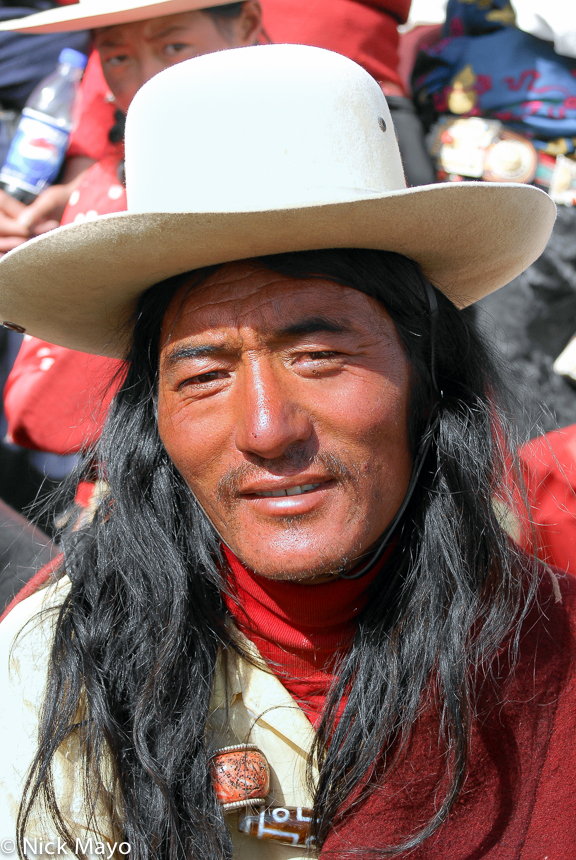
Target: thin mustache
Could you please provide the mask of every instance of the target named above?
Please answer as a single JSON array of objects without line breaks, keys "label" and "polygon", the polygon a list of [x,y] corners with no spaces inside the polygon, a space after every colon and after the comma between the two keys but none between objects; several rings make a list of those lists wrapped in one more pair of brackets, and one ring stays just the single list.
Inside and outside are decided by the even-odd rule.
[{"label": "thin mustache", "polygon": [[245,463],[228,471],[219,481],[217,487],[217,496],[220,502],[230,503],[237,499],[241,487],[252,479],[258,480],[264,477],[292,474],[316,466],[321,466],[330,479],[335,479],[343,483],[352,483],[354,479],[353,473],[345,464],[341,458],[331,452],[319,452],[311,458],[299,452],[295,452],[273,460],[266,461],[266,467],[260,467],[251,463]]}]

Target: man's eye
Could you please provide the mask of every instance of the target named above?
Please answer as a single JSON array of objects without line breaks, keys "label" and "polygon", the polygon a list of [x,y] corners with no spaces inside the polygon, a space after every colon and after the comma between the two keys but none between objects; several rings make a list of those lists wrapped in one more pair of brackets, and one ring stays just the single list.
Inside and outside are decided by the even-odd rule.
[{"label": "man's eye", "polygon": [[167,56],[174,56],[181,52],[190,46],[184,43],[172,43],[165,46],[164,51]]},{"label": "man's eye", "polygon": [[108,66],[116,67],[120,66],[124,64],[129,60],[128,55],[124,54],[118,54],[120,55],[113,56],[106,59],[105,62]]},{"label": "man's eye", "polygon": [[200,385],[208,383],[224,377],[225,373],[221,371],[211,371],[191,377],[190,377],[183,381],[178,387],[181,388],[187,385]]},{"label": "man's eye", "polygon": [[309,352],[307,355],[314,360],[324,360],[333,358],[337,356],[337,353],[334,351],[325,350],[319,351]]}]

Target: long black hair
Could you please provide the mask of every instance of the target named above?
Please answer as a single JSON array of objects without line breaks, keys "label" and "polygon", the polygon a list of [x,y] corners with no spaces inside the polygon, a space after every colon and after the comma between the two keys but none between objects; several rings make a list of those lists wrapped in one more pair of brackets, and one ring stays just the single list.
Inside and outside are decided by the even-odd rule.
[{"label": "long black hair", "polygon": [[[191,290],[219,267],[213,267],[173,278],[149,289],[140,299],[124,378],[95,451],[90,451],[73,480],[90,478],[95,460],[109,489],[88,528],[64,538],[64,567],[72,585],[58,612],[46,699],[40,730],[40,749],[30,771],[18,824],[19,852],[31,812],[37,803],[48,809],[64,839],[71,843],[69,828],[59,808],[50,766],[58,747],[76,733],[84,753],[82,768],[87,818],[112,791],[111,833],[130,844],[134,860],[178,860],[231,858],[231,842],[209,775],[206,723],[218,649],[231,646],[222,596],[224,566],[218,537],[168,456],[159,437],[155,415],[158,373],[158,348],[161,320],[175,292],[188,281]],[[392,252],[343,249],[276,255],[258,260],[267,269],[294,278],[318,276],[352,287],[380,301],[393,319],[411,366],[410,444],[416,460],[432,409],[437,410],[433,436],[415,492],[397,529],[395,547],[372,587],[371,598],[360,617],[353,645],[338,667],[311,753],[321,772],[314,790],[314,829],[319,849],[340,817],[385,782],[403,755],[425,699],[432,703],[438,717],[446,772],[439,779],[440,802],[427,821],[395,846],[382,846],[381,857],[421,844],[444,820],[464,784],[474,703],[472,678],[488,667],[506,640],[513,642],[533,587],[519,555],[504,533],[492,501],[506,490],[509,463],[505,416],[498,410],[498,383],[490,357],[468,319],[440,291],[433,339],[425,279],[416,263]],[[344,695],[348,701],[339,720],[335,717]],[[112,764],[113,785],[104,784]]]}]

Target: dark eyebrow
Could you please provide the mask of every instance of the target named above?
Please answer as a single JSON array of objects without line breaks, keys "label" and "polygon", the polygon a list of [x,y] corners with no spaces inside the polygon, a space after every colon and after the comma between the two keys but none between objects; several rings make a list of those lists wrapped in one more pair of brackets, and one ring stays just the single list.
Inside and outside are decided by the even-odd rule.
[{"label": "dark eyebrow", "polygon": [[173,368],[178,362],[191,359],[209,357],[217,354],[221,354],[226,350],[224,346],[204,344],[196,346],[187,346],[176,349],[170,353],[164,360],[165,369]]},{"label": "dark eyebrow", "polygon": [[[94,35],[99,47],[117,47],[122,45],[126,41],[121,32],[119,36],[113,32],[114,27],[108,28],[100,28],[94,31]],[[154,34],[149,41],[161,39],[180,32],[185,32],[188,28],[184,25],[178,24],[174,24],[168,26]]]},{"label": "dark eyebrow", "polygon": [[289,337],[299,335],[305,335],[314,334],[320,332],[343,333],[348,333],[352,331],[352,326],[344,322],[340,323],[322,316],[313,316],[298,321],[280,330],[276,334],[280,337]]},{"label": "dark eyebrow", "polygon": [[[320,332],[343,333],[348,333],[353,330],[352,326],[346,323],[340,323],[321,316],[313,316],[300,320],[274,332],[273,337],[280,339],[312,334]],[[166,370],[170,369],[180,362],[192,359],[209,357],[231,352],[225,344],[200,344],[184,346],[175,349],[166,356],[163,363]]]},{"label": "dark eyebrow", "polygon": [[175,24],[167,27],[154,34],[151,38],[152,41],[158,39],[163,38],[176,33],[180,32],[184,32],[189,29],[187,26],[179,24]]},{"label": "dark eyebrow", "polygon": [[111,26],[93,29],[92,31],[94,42],[101,46],[111,47],[121,44],[125,41],[124,33],[122,31],[122,25],[111,25]]},{"label": "dark eyebrow", "polygon": [[116,39],[111,35],[100,40],[96,37],[95,41],[97,42],[98,48],[106,48],[110,47],[113,48],[121,46],[123,43],[123,39]]}]

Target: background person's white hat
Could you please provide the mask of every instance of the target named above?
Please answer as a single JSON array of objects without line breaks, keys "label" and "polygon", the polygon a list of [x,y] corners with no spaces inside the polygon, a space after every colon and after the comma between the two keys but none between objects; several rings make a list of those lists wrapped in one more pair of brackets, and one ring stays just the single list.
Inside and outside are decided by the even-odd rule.
[{"label": "background person's white hat", "polygon": [[91,29],[111,26],[215,6],[227,5],[232,0],[79,0],[79,2],[71,5],[57,7],[36,13],[28,16],[0,23],[0,31],[16,31],[30,33],[43,33]]},{"label": "background person's white hat", "polygon": [[519,184],[473,183],[440,184],[407,189],[389,109],[378,85],[359,65],[342,56],[322,49],[293,45],[271,45],[227,50],[194,58],[159,73],[141,88],[128,111],[126,133],[127,211],[63,227],[20,245],[0,260],[0,319],[16,324],[37,337],[79,350],[122,356],[128,335],[124,327],[140,294],[149,286],[167,277],[203,266],[281,252],[340,247],[372,248],[399,252],[417,261],[431,281],[461,308],[507,283],[533,262],[544,249],[554,222],[555,206],[542,190]]}]

